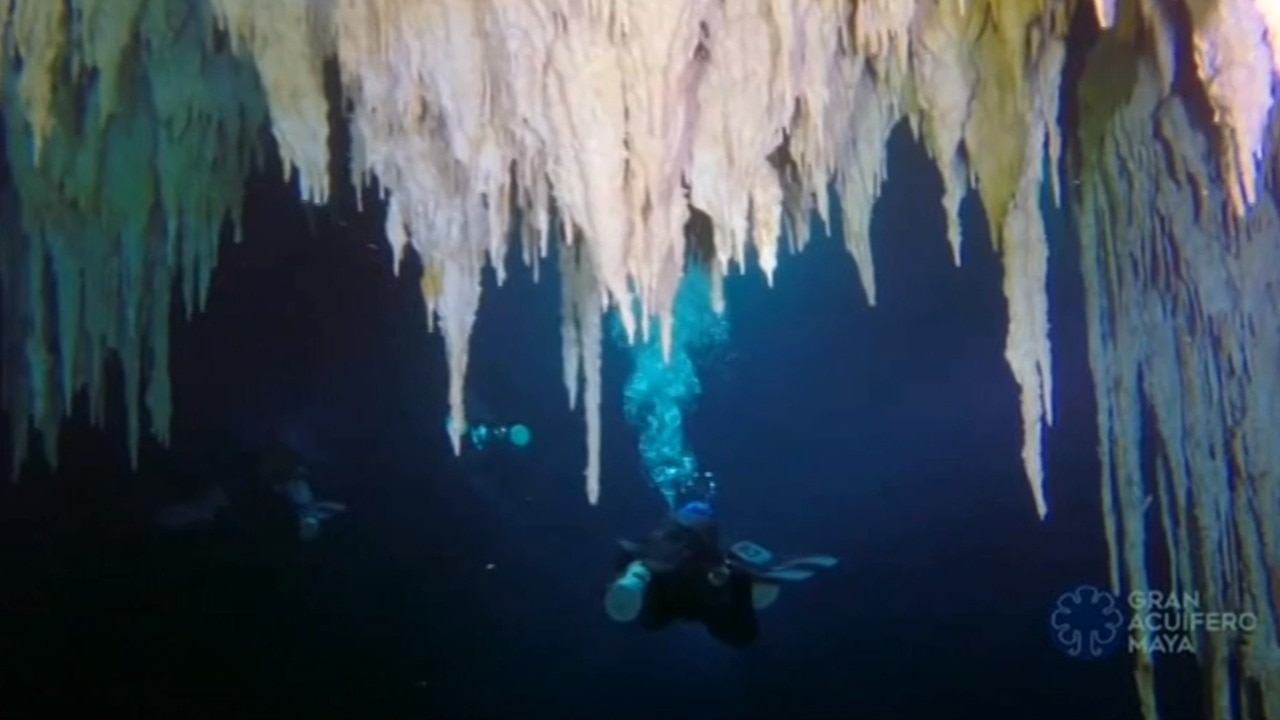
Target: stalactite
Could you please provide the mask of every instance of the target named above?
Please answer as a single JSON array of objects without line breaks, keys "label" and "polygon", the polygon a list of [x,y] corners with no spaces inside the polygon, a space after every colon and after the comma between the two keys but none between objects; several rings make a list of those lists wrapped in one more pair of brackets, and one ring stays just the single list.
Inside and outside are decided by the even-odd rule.
[{"label": "stalactite", "polygon": [[[870,303],[877,301],[869,221],[888,167],[884,141],[905,118],[941,171],[952,255],[962,257],[957,211],[964,194],[975,185],[1003,264],[1009,317],[1005,356],[1019,387],[1023,462],[1038,514],[1046,514],[1040,444],[1052,394],[1045,273],[1047,251],[1039,204],[1046,179],[1056,200],[1060,142],[1055,124],[1068,15],[1091,12],[1104,30],[1079,89],[1075,168],[1104,479],[1102,492],[1116,588],[1145,589],[1150,581],[1144,554],[1148,533],[1164,533],[1176,586],[1200,589],[1208,602],[1253,609],[1269,623],[1246,647],[1205,640],[1204,660],[1218,717],[1227,717],[1225,658],[1238,660],[1262,715],[1280,719],[1276,640],[1278,448],[1266,433],[1277,425],[1275,304],[1276,214],[1274,75],[1280,61],[1276,4],[1262,0],[1024,0],[739,0],[684,0],[663,15],[621,0],[281,0],[272,3],[237,0],[0,0],[8,154],[16,195],[0,198],[6,323],[5,392],[20,467],[31,423],[55,459],[59,420],[83,387],[94,419],[103,418],[104,363],[113,351],[123,362],[130,442],[134,453],[146,418],[163,439],[169,415],[165,288],[178,282],[189,313],[204,301],[224,219],[236,226],[266,102],[286,173],[297,172],[301,197],[318,202],[329,197],[328,114],[321,64],[335,58],[352,135],[350,173],[360,189],[376,180],[388,205],[386,230],[397,267],[409,248],[421,258],[428,323],[446,336],[454,445],[467,422],[462,391],[485,263],[499,273],[513,217],[524,227],[523,258],[531,264],[562,245],[564,379],[574,404],[582,377],[589,500],[600,497],[600,315],[618,311],[629,339],[647,336],[656,313],[664,342],[674,334],[669,311],[683,268],[683,223],[693,207],[713,220],[716,285],[752,244],[767,279],[778,263],[778,230],[785,223],[795,250],[807,240],[810,208],[830,227],[829,187],[840,199],[845,238]],[[1211,139],[1195,128],[1173,79],[1188,57],[1213,110]],[[1147,476],[1137,453],[1146,402],[1165,456]],[[1136,672],[1147,715],[1155,713],[1152,658],[1139,655]],[[216,50],[214,26],[223,28],[234,52]],[[1160,510],[1159,530],[1147,525],[1148,496]]]},{"label": "stalactite", "polygon": [[[665,338],[671,336],[670,308],[682,270],[685,199],[679,191],[681,177],[690,181],[689,201],[713,217],[721,267],[742,259],[749,238],[767,278],[775,266],[784,192],[769,157],[787,135],[806,197],[814,198],[826,217],[826,179],[834,177],[845,219],[846,240],[872,303],[875,289],[869,234],[870,214],[887,170],[885,140],[909,108],[921,108],[932,136],[946,139],[939,153],[953,182],[946,202],[957,207],[962,193],[955,143],[996,145],[971,166],[998,237],[1019,184],[1038,181],[1038,163],[1024,163],[1028,136],[1044,132],[1023,118],[1035,99],[1056,89],[1055,72],[1027,75],[1026,67],[1057,67],[1038,58],[1063,30],[1040,4],[953,3],[920,16],[906,3],[782,3],[757,0],[730,5],[691,0],[661,17],[610,1],[526,0],[508,3],[370,1],[339,0],[329,12],[301,16],[294,0],[280,7],[216,0],[223,24],[265,66],[286,63],[264,48],[295,46],[301,37],[314,37],[313,57],[332,38],[353,112],[354,175],[364,181],[377,177],[392,205],[388,230],[398,260],[407,246],[458,278],[478,273],[470,248],[482,243],[501,278],[500,252],[508,223],[509,169],[534,192],[545,176],[567,226],[583,230],[604,303],[617,309],[629,336],[648,337],[647,318],[657,315]],[[1039,446],[1048,370],[1042,275],[1022,278],[1012,287],[1010,363],[1032,410],[1025,410],[1024,463],[1042,513]],[[911,37],[959,35],[977,47],[968,118],[957,114],[960,99],[943,104],[920,99],[910,67]],[[462,377],[475,295],[450,305],[460,316],[437,318],[449,331],[451,373]],[[488,221],[466,244],[452,240],[457,218],[483,215]],[[1009,262],[1034,257],[1040,236],[1009,239]],[[295,136],[300,106],[284,105],[275,124],[278,137]],[[451,411],[461,429],[466,413],[455,403]],[[276,108],[279,83],[270,82],[268,97]],[[274,66],[263,77],[290,77]]]},{"label": "stalactite", "polygon": [[948,239],[955,264],[960,265],[962,240],[958,209],[968,188],[968,167],[962,155],[964,125],[974,93],[975,71],[967,61],[967,52],[977,28],[976,15],[963,13],[957,3],[936,3],[921,8],[915,22],[912,39],[915,48],[912,66],[917,92],[919,122],[923,127],[924,143],[938,167],[944,186],[943,208],[946,214]]},{"label": "stalactite", "polygon": [[[1272,576],[1280,565],[1280,537],[1274,520],[1280,507],[1280,455],[1275,446],[1280,337],[1273,331],[1280,304],[1274,288],[1280,285],[1280,212],[1273,175],[1244,223],[1235,221],[1235,189],[1223,183],[1211,143],[1196,126],[1182,97],[1167,94],[1162,71],[1153,57],[1131,57],[1133,81],[1104,92],[1124,94],[1120,102],[1090,121],[1102,144],[1088,154],[1081,175],[1081,235],[1090,327],[1090,355],[1097,397],[1107,516],[1116,590],[1146,592],[1153,572],[1147,556],[1148,535],[1159,531],[1169,552],[1172,591],[1198,591],[1207,610],[1256,613],[1261,623],[1243,643],[1220,633],[1200,633],[1197,638],[1212,718],[1280,717],[1280,691],[1275,670],[1280,660],[1280,598]],[[1144,477],[1140,456],[1144,409],[1149,407],[1160,454],[1156,475]],[[1136,670],[1145,715],[1156,718],[1153,658],[1139,651]],[[1103,58],[1084,82],[1095,87],[1115,80],[1117,55],[1103,47]],[[1234,685],[1226,669],[1238,663],[1243,681]],[[1270,125],[1271,148],[1280,136],[1280,122]]]},{"label": "stalactite", "polygon": [[1220,159],[1233,209],[1238,216],[1255,201],[1258,178],[1258,165],[1272,105],[1273,62],[1263,17],[1256,6],[1271,4],[1270,0],[1260,3],[1255,0],[1189,0],[1192,16],[1194,54],[1198,70],[1215,113],[1214,119],[1223,141],[1224,151]]},{"label": "stalactite", "polygon": [[578,270],[575,251],[566,248],[559,256],[559,273],[561,280],[561,352],[563,371],[563,381],[567,392],[570,409],[576,409],[581,379],[581,339],[578,326],[578,318],[581,312],[578,305],[580,301],[575,289]]},{"label": "stalactite", "polygon": [[[123,372],[127,434],[133,461],[144,429],[151,429],[161,441],[167,439],[172,404],[167,376],[170,291],[178,280],[189,312],[204,301],[224,220],[238,218],[258,135],[265,127],[266,112],[252,67],[212,52],[212,20],[207,7],[171,0],[130,0],[112,5],[111,14],[96,0],[70,3],[16,3],[13,49],[22,62],[10,66],[7,84],[28,89],[4,95],[9,159],[17,200],[8,210],[16,215],[22,231],[9,238],[5,282],[6,327],[15,328],[25,347],[17,358],[11,348],[5,359],[23,369],[7,372],[7,408],[13,421],[14,473],[20,472],[27,448],[27,421],[41,432],[45,457],[56,464],[59,425],[81,388],[88,393],[92,420],[104,422],[104,365],[110,352],[118,356]],[[65,7],[78,21],[74,23],[50,9],[36,10],[32,5]]]},{"label": "stalactite", "polygon": [[253,0],[211,0],[219,25],[228,34],[234,51],[251,56],[259,72],[272,112],[272,128],[287,181],[297,172],[299,195],[303,200],[319,204],[329,199],[329,152],[328,103],[324,89],[323,60],[333,53],[332,24],[326,13],[331,3],[308,0],[274,0],[269,4]]},{"label": "stalactite", "polygon": [[602,300],[590,255],[590,248],[577,231],[573,243],[560,249],[560,278],[562,285],[562,337],[564,345],[564,377],[569,393],[571,407],[577,397],[580,382],[586,430],[587,467],[585,472],[588,501],[592,504],[598,503],[600,492],[601,421],[601,356],[603,339]]},{"label": "stalactite", "polygon": [[[745,269],[747,241],[768,235],[767,227],[778,225],[772,220],[752,238],[749,224],[752,208],[762,206],[774,213],[781,204],[777,173],[769,164],[768,155],[780,145],[791,116],[792,80],[784,68],[771,67],[786,41],[779,34],[781,24],[765,2],[754,2],[725,6],[709,14],[708,37],[704,40],[698,89],[696,130],[689,164],[690,202],[708,214],[712,220],[718,265],[725,272],[732,264]],[[776,248],[770,253],[771,244],[764,244],[761,262],[770,283],[776,260]]]}]

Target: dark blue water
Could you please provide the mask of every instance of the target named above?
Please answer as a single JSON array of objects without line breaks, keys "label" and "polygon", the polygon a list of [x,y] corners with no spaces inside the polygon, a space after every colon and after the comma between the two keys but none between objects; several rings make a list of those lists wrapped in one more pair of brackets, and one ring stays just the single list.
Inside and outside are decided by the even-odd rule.
[{"label": "dark blue water", "polygon": [[[1037,521],[1020,462],[1016,387],[1002,358],[1006,315],[998,266],[977,201],[966,202],[964,267],[952,267],[939,204],[940,184],[930,162],[901,132],[892,143],[891,172],[872,224],[879,307],[868,308],[849,255],[834,240],[816,239],[802,256],[784,258],[771,291],[755,269],[729,282],[731,352],[703,373],[705,392],[688,423],[701,464],[720,476],[719,512],[728,538],[747,537],[780,551],[833,553],[843,564],[808,584],[788,588],[762,616],[763,639],[741,653],[717,645],[695,626],[654,634],[609,623],[600,604],[617,537],[644,534],[664,508],[648,486],[619,402],[628,353],[611,346],[605,360],[603,503],[589,508],[583,490],[584,445],[581,415],[568,412],[561,380],[556,278],[535,286],[521,269],[501,291],[487,291],[474,339],[470,382],[492,411],[530,425],[536,440],[526,454],[460,466],[444,446],[444,356],[438,336],[427,336],[414,268],[393,278],[377,212],[357,215],[346,202],[306,214],[273,174],[254,180],[244,245],[225,247],[206,313],[173,323],[176,424],[170,450],[147,443],[139,473],[128,474],[118,421],[102,433],[69,427],[59,474],[35,468],[25,484],[0,492],[3,563],[0,596],[0,696],[4,717],[131,716],[590,718],[1135,718],[1138,713],[1126,658],[1084,663],[1059,654],[1048,641],[1048,608],[1058,594],[1080,583],[1107,581],[1077,250],[1059,214],[1051,219],[1051,294],[1056,423],[1046,442],[1050,517]],[[245,512],[256,446],[281,425],[308,439],[320,491],[351,506],[316,544],[300,545],[265,507]],[[211,532],[180,537],[148,530],[147,516],[156,503],[213,482],[231,487],[234,508]],[[1197,717],[1193,706],[1174,704],[1167,717]]]}]

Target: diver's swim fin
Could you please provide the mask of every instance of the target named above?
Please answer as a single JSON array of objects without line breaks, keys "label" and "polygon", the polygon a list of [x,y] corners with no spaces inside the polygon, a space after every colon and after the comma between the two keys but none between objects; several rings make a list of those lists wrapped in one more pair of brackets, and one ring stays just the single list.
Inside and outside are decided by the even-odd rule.
[{"label": "diver's swim fin", "polygon": [[776,581],[791,582],[798,582],[806,580],[812,577],[815,573],[810,570],[782,569],[770,570],[759,573],[758,576],[764,579]]},{"label": "diver's swim fin", "polygon": [[755,568],[759,577],[770,580],[785,582],[798,582],[811,578],[817,569],[835,567],[838,563],[837,558],[827,555],[817,555],[790,557],[781,562],[777,562],[780,558],[759,544],[749,541],[739,541],[730,547],[729,551],[732,555]]},{"label": "diver's swim fin", "polygon": [[775,566],[775,569],[791,568],[798,566],[814,566],[818,568],[830,568],[835,567],[838,563],[838,559],[827,555],[814,555],[791,558]]},{"label": "diver's swim fin", "polygon": [[311,512],[321,519],[327,519],[341,512],[345,512],[347,508],[345,504],[339,502],[327,501],[320,501],[312,504],[310,508]]},{"label": "diver's swim fin", "polygon": [[742,561],[758,567],[768,566],[773,561],[773,554],[763,547],[753,542],[744,540],[734,544],[729,548],[729,552]]},{"label": "diver's swim fin", "polygon": [[753,608],[757,610],[762,610],[772,605],[776,601],[781,589],[778,584],[767,582],[754,582],[752,585],[752,600]]}]

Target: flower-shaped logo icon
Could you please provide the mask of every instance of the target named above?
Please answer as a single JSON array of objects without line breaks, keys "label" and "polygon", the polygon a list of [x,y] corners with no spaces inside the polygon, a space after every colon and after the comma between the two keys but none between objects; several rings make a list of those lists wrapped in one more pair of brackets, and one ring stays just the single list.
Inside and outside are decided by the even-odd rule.
[{"label": "flower-shaped logo icon", "polygon": [[1114,594],[1090,585],[1083,585],[1058,597],[1053,607],[1050,618],[1051,639],[1055,647],[1074,658],[1095,659],[1107,656],[1119,646],[1123,637],[1124,618]]}]

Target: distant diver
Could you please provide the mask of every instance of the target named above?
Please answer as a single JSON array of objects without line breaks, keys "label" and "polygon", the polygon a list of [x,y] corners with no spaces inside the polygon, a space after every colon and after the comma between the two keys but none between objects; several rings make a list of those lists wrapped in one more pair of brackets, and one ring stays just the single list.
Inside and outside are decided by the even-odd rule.
[{"label": "distant diver", "polygon": [[346,504],[337,502],[316,500],[311,487],[309,470],[304,466],[297,466],[287,479],[275,487],[276,491],[287,499],[297,519],[299,538],[304,541],[313,541],[319,536],[322,524],[333,516],[347,510]]},{"label": "distant diver", "polygon": [[[470,497],[483,505],[487,513],[506,522],[523,522],[527,520],[525,511],[542,489],[538,481],[542,478],[534,461],[533,433],[529,425],[514,418],[509,407],[497,413],[479,393],[469,387],[466,396],[466,424],[460,435],[459,453],[453,457],[450,469],[456,472],[462,481],[458,486],[470,492]],[[452,418],[446,415],[442,423],[445,434],[452,438],[454,429]]]},{"label": "distant diver", "polygon": [[[500,445],[508,445],[515,448],[523,448],[528,447],[532,439],[532,433],[526,425],[519,423],[503,424],[479,421],[471,419],[462,435],[466,448],[481,451]],[[452,422],[451,418],[446,417],[445,422],[446,433],[452,429]]]},{"label": "distant diver", "polygon": [[725,552],[720,549],[718,526],[710,506],[704,502],[690,502],[672,514],[644,542],[620,541],[622,551],[616,564],[617,575],[606,590],[604,602],[607,615],[616,622],[637,622],[647,630],[661,630],[677,620],[702,623],[713,637],[733,647],[746,647],[756,640],[760,631],[756,611],[769,607],[776,600],[782,583],[803,581],[812,577],[817,569],[835,567],[836,558],[820,555],[780,560],[763,547],[748,541],[737,542]]}]

